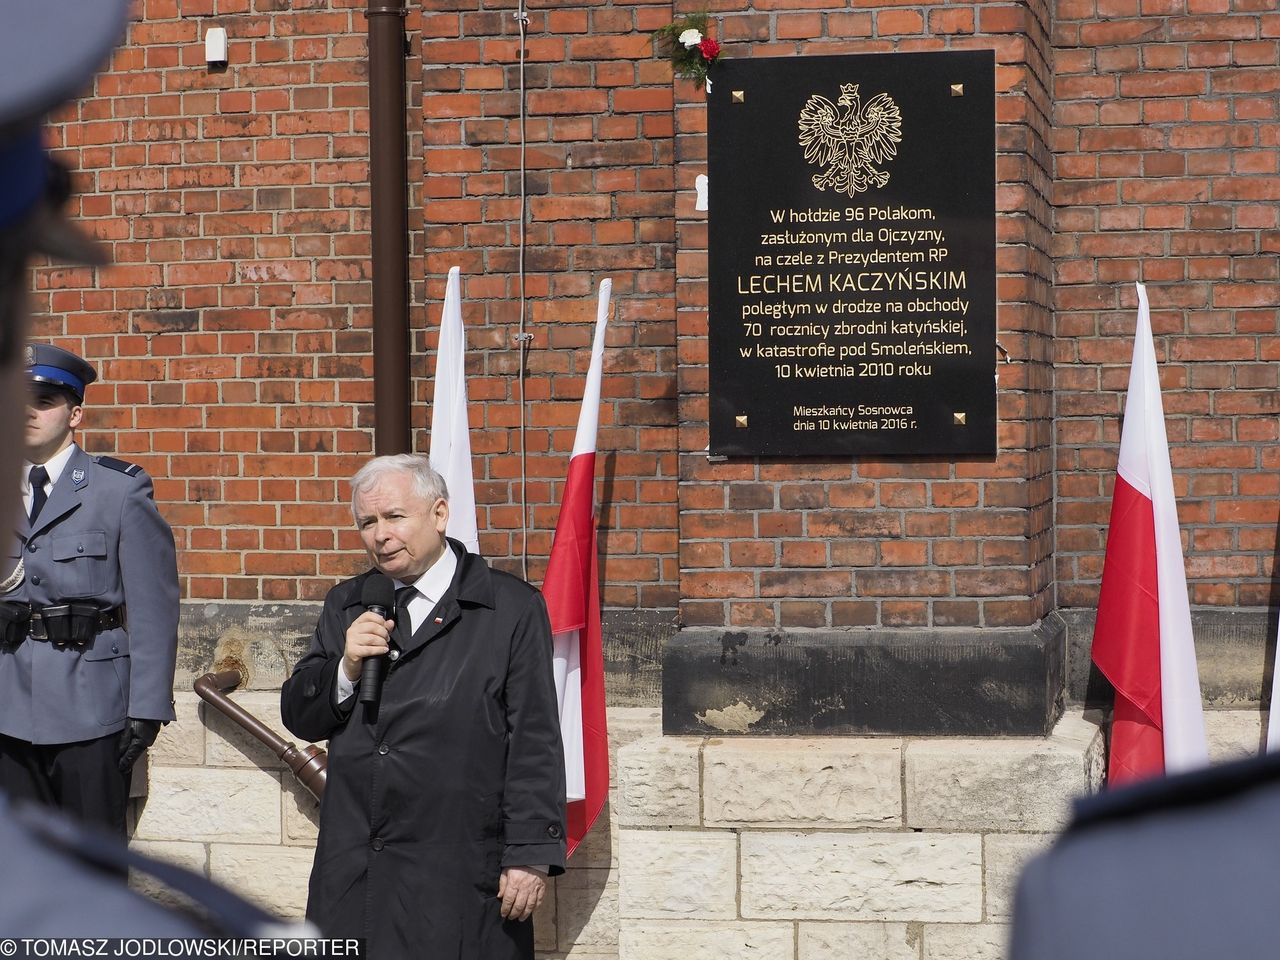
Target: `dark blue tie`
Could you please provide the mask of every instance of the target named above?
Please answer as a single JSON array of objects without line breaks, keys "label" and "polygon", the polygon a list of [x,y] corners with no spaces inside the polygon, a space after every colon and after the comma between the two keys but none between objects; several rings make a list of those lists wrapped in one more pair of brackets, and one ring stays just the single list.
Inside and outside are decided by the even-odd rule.
[{"label": "dark blue tie", "polygon": [[411,585],[398,588],[395,594],[396,609],[395,614],[396,627],[393,635],[398,641],[401,647],[406,646],[414,633],[408,607],[409,602],[418,595],[417,588]]},{"label": "dark blue tie", "polygon": [[30,521],[33,527],[40,512],[47,500],[45,485],[49,479],[48,470],[42,465],[36,465],[31,468],[29,475],[29,483],[32,494],[30,514]]}]

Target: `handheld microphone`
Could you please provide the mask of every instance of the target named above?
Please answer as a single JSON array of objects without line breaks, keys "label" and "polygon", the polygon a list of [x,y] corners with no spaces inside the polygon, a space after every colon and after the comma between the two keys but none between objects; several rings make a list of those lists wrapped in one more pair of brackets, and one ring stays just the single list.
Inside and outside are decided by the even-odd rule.
[{"label": "handheld microphone", "polygon": [[[392,580],[381,572],[373,572],[362,584],[361,603],[369,611],[387,619],[393,618],[395,605],[395,589]],[[375,705],[379,704],[387,657],[385,655],[365,657],[362,662],[360,686],[358,697],[360,704]]]}]

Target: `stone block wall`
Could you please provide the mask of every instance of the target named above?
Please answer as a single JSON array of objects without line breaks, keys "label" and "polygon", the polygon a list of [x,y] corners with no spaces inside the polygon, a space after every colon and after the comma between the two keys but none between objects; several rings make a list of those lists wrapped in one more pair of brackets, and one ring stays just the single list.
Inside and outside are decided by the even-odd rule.
[{"label": "stone block wall", "polygon": [[[148,756],[146,797],[138,803],[132,842],[142,852],[195,869],[251,898],[282,917],[300,918],[304,912],[318,817],[318,804],[266,746],[189,691],[175,695],[177,719],[166,726]],[[292,739],[279,720],[279,692],[250,690],[232,695],[234,700],[285,739]],[[143,882],[143,888],[155,892],[156,886]]]},{"label": "stone block wall", "polygon": [[1050,738],[1014,740],[843,738],[772,740],[665,737],[639,741],[619,751],[620,959],[664,960],[677,955],[693,960],[840,960],[852,956],[877,960],[996,960],[1003,955],[1015,879],[1024,860],[1045,845],[1066,820],[1071,798],[1097,789],[1102,775],[1102,740],[1097,728],[1076,713],[1063,720]]},{"label": "stone block wall", "polygon": [[[1016,880],[1023,861],[1046,845],[1065,820],[1071,798],[1097,789],[1102,762],[1100,733],[1077,709],[1047,739],[663,737],[657,708],[610,708],[611,790],[610,804],[535,917],[539,960],[848,960],[1001,960]],[[318,804],[263,745],[190,693],[179,694],[176,721],[166,726],[151,752],[132,839],[135,849],[204,873],[286,918],[302,917],[316,833]],[[1257,753],[1262,720],[1257,710],[1209,710],[1206,717],[1212,755],[1218,761]],[[282,736],[276,690],[247,690],[231,697]],[[164,901],[172,895],[143,876],[135,876],[135,885]]]},{"label": "stone block wall", "polygon": [[[829,738],[774,740],[664,737],[640,740],[619,750],[616,817],[619,835],[619,959],[627,960],[905,960],[1000,960],[1005,957],[1016,882],[1025,861],[1050,843],[1067,819],[1072,800],[1099,788],[1104,768],[1101,730],[1077,709],[1066,716],[1048,738],[1005,739]],[[1206,717],[1211,754],[1217,762],[1257,754],[1261,725],[1255,710],[1208,710]]]}]

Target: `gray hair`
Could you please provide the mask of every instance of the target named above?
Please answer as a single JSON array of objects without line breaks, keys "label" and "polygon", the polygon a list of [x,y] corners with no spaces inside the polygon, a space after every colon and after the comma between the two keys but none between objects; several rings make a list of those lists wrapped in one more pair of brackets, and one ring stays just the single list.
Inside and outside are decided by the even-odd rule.
[{"label": "gray hair", "polygon": [[353,477],[351,483],[351,506],[353,517],[356,516],[356,499],[391,474],[408,474],[413,482],[413,492],[428,504],[434,504],[437,499],[448,500],[448,492],[445,480],[430,464],[426,456],[412,454],[398,454],[376,457],[363,466]]}]

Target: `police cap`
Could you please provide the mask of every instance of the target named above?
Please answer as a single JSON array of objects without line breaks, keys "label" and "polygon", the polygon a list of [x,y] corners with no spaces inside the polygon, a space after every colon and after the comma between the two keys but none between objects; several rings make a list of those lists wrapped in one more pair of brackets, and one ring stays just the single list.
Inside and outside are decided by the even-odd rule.
[{"label": "police cap", "polygon": [[70,351],[49,344],[31,344],[27,346],[26,358],[27,378],[31,385],[41,384],[65,390],[73,394],[82,403],[86,386],[97,379],[97,374],[92,365]]},{"label": "police cap", "polygon": [[0,185],[0,230],[23,219],[43,195],[48,172],[37,125],[43,115],[82,90],[124,32],[128,0],[20,0],[0,4]]}]

